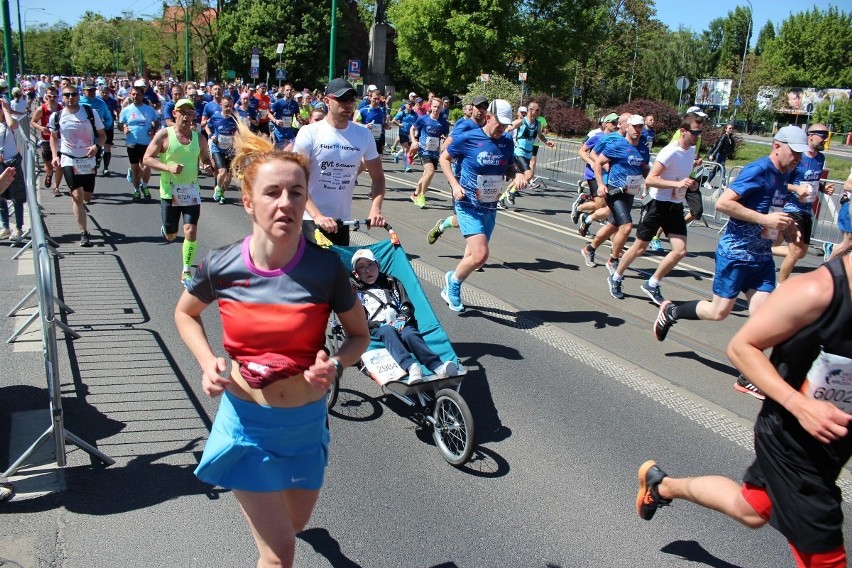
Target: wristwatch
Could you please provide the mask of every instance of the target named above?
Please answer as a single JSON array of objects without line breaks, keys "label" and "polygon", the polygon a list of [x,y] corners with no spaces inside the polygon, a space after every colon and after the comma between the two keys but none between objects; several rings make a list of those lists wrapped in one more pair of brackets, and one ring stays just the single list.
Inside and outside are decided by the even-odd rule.
[{"label": "wristwatch", "polygon": [[334,358],[330,359],[334,364],[336,373],[335,378],[339,380],[342,376],[344,370],[343,366],[338,359]]}]

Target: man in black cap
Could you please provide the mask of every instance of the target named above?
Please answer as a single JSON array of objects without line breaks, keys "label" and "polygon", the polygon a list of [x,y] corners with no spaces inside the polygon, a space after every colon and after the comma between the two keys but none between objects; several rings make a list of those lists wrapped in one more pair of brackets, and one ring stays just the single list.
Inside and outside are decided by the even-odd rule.
[{"label": "man in black cap", "polygon": [[356,91],[345,79],[334,79],[327,85],[323,100],[328,109],[325,119],[299,128],[293,151],[306,155],[310,161],[309,195],[302,231],[307,239],[314,240],[317,229],[326,238],[335,244],[346,246],[350,243],[348,227],[339,228],[335,219],[352,220],[352,197],[362,159],[372,180],[370,196],[372,203],[369,216],[371,226],[383,226],[385,222],[381,210],[385,189],[385,179],[375,142],[370,131],[352,122],[356,103]]},{"label": "man in black cap", "polygon": [[[489,103],[488,98],[482,95],[476,95],[469,104],[472,106],[470,118],[461,118],[457,120],[449,137],[444,140],[442,147],[442,151],[447,148],[454,138],[459,136],[463,133],[478,128],[482,128],[486,122],[486,113]],[[445,218],[439,219],[427,235],[427,243],[434,244],[444,231],[450,228],[454,227],[458,228],[458,222],[455,213]],[[456,177],[460,177],[460,160],[453,163]]]}]

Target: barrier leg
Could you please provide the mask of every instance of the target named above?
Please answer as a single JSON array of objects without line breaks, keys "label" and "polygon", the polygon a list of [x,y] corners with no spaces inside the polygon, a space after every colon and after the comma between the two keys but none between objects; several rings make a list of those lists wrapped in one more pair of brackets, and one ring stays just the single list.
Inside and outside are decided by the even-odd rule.
[{"label": "barrier leg", "polygon": [[51,426],[5,471],[0,476],[0,480],[4,480],[13,475],[19,470],[34,453],[52,437],[55,431],[55,427],[52,423]]},{"label": "barrier leg", "polygon": [[41,314],[40,310],[33,313],[7,340],[6,343],[9,344],[13,343],[19,336],[23,334],[26,330]]},{"label": "barrier leg", "polygon": [[5,316],[10,317],[14,316],[19,309],[37,292],[37,288],[35,287]]},{"label": "barrier leg", "polygon": [[[68,430],[64,430],[65,439],[85,451],[93,457],[97,459],[107,466],[115,464],[115,460],[103,453]],[[64,463],[59,465],[64,466]]]}]

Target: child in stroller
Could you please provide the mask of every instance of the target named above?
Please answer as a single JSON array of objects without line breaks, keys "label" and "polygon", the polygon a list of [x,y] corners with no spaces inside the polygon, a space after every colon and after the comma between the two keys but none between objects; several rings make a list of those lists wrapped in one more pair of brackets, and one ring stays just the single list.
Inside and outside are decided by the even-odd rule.
[{"label": "child in stroller", "polygon": [[438,378],[445,378],[459,375],[460,368],[452,361],[442,361],[427,345],[418,328],[414,313],[414,307],[400,281],[381,271],[372,251],[368,249],[359,249],[353,256],[351,262],[355,290],[365,309],[371,337],[382,342],[395,361],[408,373],[408,384],[414,384],[428,380],[423,374],[418,360]]}]

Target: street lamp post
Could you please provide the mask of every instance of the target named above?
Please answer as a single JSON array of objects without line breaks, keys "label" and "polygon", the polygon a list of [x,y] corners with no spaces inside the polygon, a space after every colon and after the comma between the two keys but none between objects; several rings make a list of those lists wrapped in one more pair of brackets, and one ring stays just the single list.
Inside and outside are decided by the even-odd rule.
[{"label": "street lamp post", "polygon": [[115,58],[115,71],[116,77],[118,77],[119,67],[119,62],[120,40],[116,35],[113,39],[113,43]]},{"label": "street lamp post", "polygon": [[19,47],[19,72],[22,78],[24,73],[24,53],[23,40],[21,20],[21,15],[20,0],[16,0],[17,8],[18,31],[19,33],[18,39]]},{"label": "street lamp post", "polygon": [[[139,32],[139,76],[140,78],[144,76],[144,61],[142,41],[142,34],[144,28],[140,27]],[[143,18],[137,18],[137,21],[141,23],[143,22]]]},{"label": "street lamp post", "polygon": [[[23,42],[23,34],[20,29],[20,10],[18,15],[19,19],[19,41],[21,73],[23,74],[25,71],[25,62]],[[27,20],[27,13],[30,11],[38,11],[48,13],[47,9],[41,8],[25,8],[23,16],[24,22],[23,33],[28,29]]]},{"label": "street lamp post", "polygon": [[741,85],[744,72],[744,68],[746,60],[749,44],[752,20],[753,18],[753,8],[750,0],[746,0],[749,6],[749,18],[742,61],[741,66],[741,70],[739,76],[736,99],[735,100],[734,111],[732,121],[735,121],[738,109],[737,100],[741,101],[740,96]]},{"label": "street lamp post", "polygon": [[189,3],[184,7],[185,25],[185,81],[190,82],[190,72],[191,63],[190,52],[190,28]]}]

